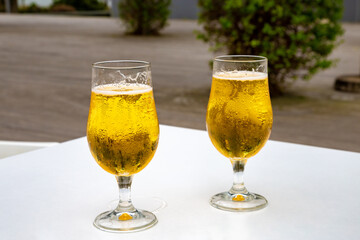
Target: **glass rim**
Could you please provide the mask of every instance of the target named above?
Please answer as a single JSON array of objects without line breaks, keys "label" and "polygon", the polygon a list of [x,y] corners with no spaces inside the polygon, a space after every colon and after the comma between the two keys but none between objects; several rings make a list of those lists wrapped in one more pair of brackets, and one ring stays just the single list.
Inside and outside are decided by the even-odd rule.
[{"label": "glass rim", "polygon": [[[150,67],[150,62],[139,60],[108,60],[106,61],[102,61],[96,62],[92,64],[92,68],[101,69],[122,70],[133,69],[139,69],[143,68]],[[139,65],[129,66],[108,66],[105,64],[111,64],[113,63],[132,63],[137,64]]]},{"label": "glass rim", "polygon": [[[221,62],[229,62],[236,63],[236,62],[251,63],[262,62],[267,61],[267,58],[263,56],[255,55],[222,55],[214,58],[214,61]],[[240,58],[238,59],[231,59],[232,58]],[[227,59],[228,57],[229,59]],[[244,59],[241,59],[242,58]]]}]

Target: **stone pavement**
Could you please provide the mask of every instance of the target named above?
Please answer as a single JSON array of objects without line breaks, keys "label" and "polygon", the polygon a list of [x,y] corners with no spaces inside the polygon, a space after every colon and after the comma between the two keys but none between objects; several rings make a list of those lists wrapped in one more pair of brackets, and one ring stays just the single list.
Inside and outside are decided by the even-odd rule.
[{"label": "stone pavement", "polygon": [[[160,37],[143,37],[127,36],[122,33],[123,28],[118,20],[108,18],[49,16],[43,15],[0,15],[0,140],[52,141],[65,141],[85,135],[90,93],[91,62],[115,59],[137,59],[151,61],[155,97],[160,123],[191,128],[205,129],[205,113],[211,82],[211,73],[207,63],[213,56],[208,50],[208,46],[195,38],[194,29],[200,29],[194,20],[171,20],[169,25]],[[309,82],[298,82],[291,87],[293,94],[273,100],[274,114],[274,126],[270,139],[360,152],[360,94],[354,94],[335,92],[332,88],[336,76],[343,74],[358,73],[360,64],[360,24],[343,24],[346,31],[343,43],[332,55],[340,60],[337,67],[320,73]]]}]

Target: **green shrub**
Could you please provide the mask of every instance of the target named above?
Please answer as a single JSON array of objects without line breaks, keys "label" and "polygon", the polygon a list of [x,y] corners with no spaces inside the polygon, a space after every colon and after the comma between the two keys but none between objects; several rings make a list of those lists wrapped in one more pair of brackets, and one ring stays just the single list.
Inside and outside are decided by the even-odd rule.
[{"label": "green shrub", "polygon": [[50,9],[51,12],[59,13],[74,12],[77,10],[72,6],[64,4],[55,4],[57,5],[53,5]]},{"label": "green shrub", "polygon": [[166,26],[168,17],[170,13],[169,6],[171,4],[171,0],[122,0],[119,4],[119,13],[120,17],[124,22],[128,33],[138,35],[145,35],[158,34],[160,30]]},{"label": "green shrub", "polygon": [[30,5],[26,6],[24,6],[18,7],[18,12],[21,13],[41,13],[48,12],[49,10],[48,8],[39,6],[35,3],[31,3]]},{"label": "green shrub", "polygon": [[99,0],[54,0],[53,3],[52,8],[57,5],[66,5],[74,7],[77,11],[87,11],[100,10],[104,10],[107,8],[106,3],[98,1]]},{"label": "green shrub", "polygon": [[209,43],[213,52],[225,51],[229,54],[260,55],[267,57],[269,66],[269,84],[272,97],[283,93],[289,80],[300,78],[307,80],[319,70],[328,68],[334,64],[335,60],[329,60],[328,56],[339,42],[337,37],[344,32],[339,22],[342,16],[343,0],[199,0],[200,13],[198,22],[203,25],[203,31],[197,33],[198,38]]}]

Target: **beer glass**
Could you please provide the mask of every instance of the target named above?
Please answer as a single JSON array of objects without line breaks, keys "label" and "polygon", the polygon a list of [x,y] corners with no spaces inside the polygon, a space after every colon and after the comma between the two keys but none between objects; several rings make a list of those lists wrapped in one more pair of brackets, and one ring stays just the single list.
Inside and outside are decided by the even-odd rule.
[{"label": "beer glass", "polygon": [[148,62],[128,60],[121,61],[108,61],[95,63],[92,67],[92,88],[90,106],[87,128],[87,138],[90,150],[97,163],[106,171],[115,175],[120,192],[118,205],[114,210],[103,213],[96,217],[94,225],[101,230],[115,232],[126,232],[143,230],[149,228],[157,223],[155,215],[148,211],[135,209],[131,201],[130,192],[133,175],[144,169],[153,157],[157,148],[159,136],[159,125],[153,95],[150,66]]},{"label": "beer glass", "polygon": [[233,186],[229,191],[220,193],[213,196],[210,200],[210,204],[214,207],[222,210],[235,211],[250,211],[260,209],[267,205],[267,200],[262,196],[254,193],[250,193],[245,187],[243,179],[243,174],[245,165],[248,159],[258,153],[265,144],[269,137],[273,123],[272,110],[269,92],[267,70],[267,59],[261,56],[233,55],[221,56],[214,59],[211,91],[207,111],[206,120],[207,130],[212,143],[221,154],[230,159],[234,170]]}]

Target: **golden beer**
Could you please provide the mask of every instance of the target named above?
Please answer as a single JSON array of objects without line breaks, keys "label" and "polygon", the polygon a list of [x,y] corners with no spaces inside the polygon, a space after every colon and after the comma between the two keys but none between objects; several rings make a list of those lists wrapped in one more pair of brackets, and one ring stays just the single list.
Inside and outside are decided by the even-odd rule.
[{"label": "golden beer", "polygon": [[256,154],[263,146],[269,137],[273,123],[272,110],[269,93],[267,74],[265,73],[245,71],[233,71],[231,72],[223,72],[215,74],[212,79],[212,84],[206,119],[208,133],[213,144],[220,153],[229,158],[235,160],[246,159]]},{"label": "golden beer", "polygon": [[142,170],[152,159],[158,144],[159,128],[158,120],[153,95],[152,87],[141,84],[108,84],[95,87],[92,91],[87,130],[87,137],[91,152],[98,164],[105,170],[112,174],[122,176],[130,176]]}]

